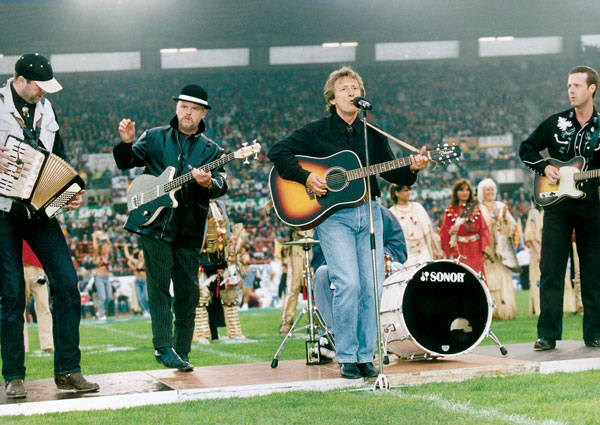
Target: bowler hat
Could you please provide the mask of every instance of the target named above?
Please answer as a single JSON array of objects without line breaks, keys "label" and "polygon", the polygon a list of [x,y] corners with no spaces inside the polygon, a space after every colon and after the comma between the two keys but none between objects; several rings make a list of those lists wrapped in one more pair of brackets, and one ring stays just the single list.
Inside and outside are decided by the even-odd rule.
[{"label": "bowler hat", "polygon": [[191,84],[193,85],[188,85],[183,88],[178,96],[174,96],[172,100],[179,101],[185,101],[195,103],[200,105],[208,109],[212,109],[208,102],[208,97],[207,93],[203,88],[198,85]]}]

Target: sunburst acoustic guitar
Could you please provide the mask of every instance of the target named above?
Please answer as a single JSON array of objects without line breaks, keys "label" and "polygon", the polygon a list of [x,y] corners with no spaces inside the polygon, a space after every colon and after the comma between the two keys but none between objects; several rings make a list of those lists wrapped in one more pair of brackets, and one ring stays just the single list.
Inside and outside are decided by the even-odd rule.
[{"label": "sunburst acoustic guitar", "polygon": [[[410,157],[400,158],[368,167],[362,167],[359,157],[352,151],[345,150],[328,157],[320,158],[298,155],[296,157],[300,166],[323,177],[326,181],[327,193],[323,196],[317,197],[305,186],[294,181],[283,179],[273,166],[269,175],[269,187],[274,209],[281,221],[290,226],[303,230],[311,229],[319,224],[335,211],[350,206],[363,204],[366,192],[366,177],[410,165]],[[438,146],[435,150],[425,153],[432,162],[444,163],[460,157],[460,148],[456,146]]]}]

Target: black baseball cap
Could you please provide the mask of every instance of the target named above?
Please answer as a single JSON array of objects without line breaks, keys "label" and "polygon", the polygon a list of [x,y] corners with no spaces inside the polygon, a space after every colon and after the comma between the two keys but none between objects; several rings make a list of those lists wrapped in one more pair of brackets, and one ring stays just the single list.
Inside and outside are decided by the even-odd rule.
[{"label": "black baseball cap", "polygon": [[33,81],[43,90],[48,93],[55,93],[63,89],[53,75],[53,70],[48,59],[38,53],[22,55],[17,61],[15,65],[15,72],[28,80]]}]

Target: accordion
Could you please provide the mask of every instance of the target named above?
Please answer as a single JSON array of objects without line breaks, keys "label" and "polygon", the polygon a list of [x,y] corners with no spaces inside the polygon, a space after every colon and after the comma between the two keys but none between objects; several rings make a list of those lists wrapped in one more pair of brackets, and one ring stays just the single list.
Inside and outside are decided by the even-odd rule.
[{"label": "accordion", "polygon": [[68,203],[71,198],[84,188],[84,182],[75,170],[65,161],[56,155],[41,149],[37,149],[25,142],[10,136],[4,146],[9,148],[7,154],[11,156],[12,160],[6,172],[0,174],[0,195],[21,200],[27,205],[34,216],[48,219],[53,217]]}]

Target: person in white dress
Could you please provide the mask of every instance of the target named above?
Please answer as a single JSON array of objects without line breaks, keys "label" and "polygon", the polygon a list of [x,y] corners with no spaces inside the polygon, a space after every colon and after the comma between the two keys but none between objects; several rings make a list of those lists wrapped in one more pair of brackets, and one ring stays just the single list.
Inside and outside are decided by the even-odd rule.
[{"label": "person in white dress", "polygon": [[411,188],[403,185],[392,185],[390,189],[390,197],[394,204],[389,209],[399,221],[404,234],[407,250],[407,259],[404,265],[406,267],[444,257],[436,246],[433,236],[433,230],[431,221],[424,207],[420,203],[410,201]]}]

